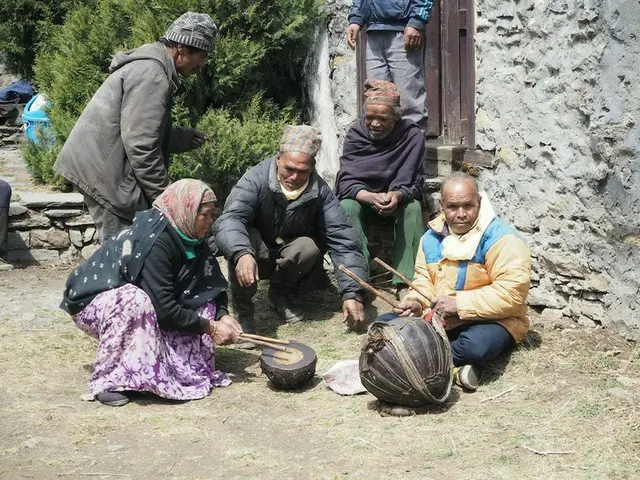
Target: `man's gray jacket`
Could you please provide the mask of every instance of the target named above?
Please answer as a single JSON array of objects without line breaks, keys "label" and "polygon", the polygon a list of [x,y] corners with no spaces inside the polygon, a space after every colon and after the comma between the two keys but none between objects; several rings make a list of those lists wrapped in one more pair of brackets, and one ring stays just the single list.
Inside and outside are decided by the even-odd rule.
[{"label": "man's gray jacket", "polygon": [[170,161],[169,153],[178,153],[188,150],[191,146],[194,130],[187,128],[171,128],[171,114],[173,96],[179,81],[175,65],[165,46],[158,42],[144,45],[134,50],[117,54],[111,63],[109,76],[98,89],[80,116],[61,151],[54,166],[55,170],[110,211],[131,221],[136,211],[147,209],[155,199],[170,183],[167,169]]},{"label": "man's gray jacket", "polygon": [[276,158],[268,158],[246,172],[233,189],[226,201],[223,213],[215,223],[213,229],[216,245],[234,266],[241,255],[248,253],[255,255],[248,233],[248,226],[256,228],[269,249],[276,250],[283,241],[304,236],[312,237],[322,250],[328,250],[335,268],[335,272],[343,299],[362,297],[362,288],[338,269],[339,265],[343,264],[364,281],[368,278],[366,262],[362,253],[360,240],[347,215],[328,185],[315,171],[311,174],[307,188],[296,200],[288,201],[284,196],[277,178]]}]

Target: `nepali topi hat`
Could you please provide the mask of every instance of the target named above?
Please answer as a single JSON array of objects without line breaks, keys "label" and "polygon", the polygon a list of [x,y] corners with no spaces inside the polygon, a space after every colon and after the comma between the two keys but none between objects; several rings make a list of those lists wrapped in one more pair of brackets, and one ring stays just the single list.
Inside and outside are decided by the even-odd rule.
[{"label": "nepali topi hat", "polygon": [[319,129],[311,126],[303,125],[293,126],[288,124],[284,130],[280,145],[280,152],[301,152],[315,158],[320,148],[322,140],[322,136]]},{"label": "nepali topi hat", "polygon": [[370,79],[365,81],[365,89],[364,93],[365,99],[365,103],[370,104],[376,104],[387,105],[392,107],[400,105],[400,92],[397,86],[393,83],[388,81]]},{"label": "nepali topi hat", "polygon": [[186,12],[174,21],[168,28],[162,38],[181,44],[206,51],[213,51],[215,48],[215,44],[217,28],[210,16],[202,13]]}]

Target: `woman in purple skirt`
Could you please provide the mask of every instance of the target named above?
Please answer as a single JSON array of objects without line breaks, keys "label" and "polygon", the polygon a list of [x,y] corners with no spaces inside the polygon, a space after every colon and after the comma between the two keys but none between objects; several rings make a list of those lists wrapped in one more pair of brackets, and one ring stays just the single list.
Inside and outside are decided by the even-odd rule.
[{"label": "woman in purple skirt", "polygon": [[148,392],[171,400],[189,400],[202,398],[210,394],[213,387],[230,385],[230,381],[224,373],[216,370],[214,364],[215,344],[235,343],[242,330],[237,320],[229,315],[227,308],[227,283],[212,252],[204,239],[214,220],[216,198],[213,191],[200,180],[185,179],[173,183],[155,201],[151,209],[137,213],[132,225],[109,239],[87,260],[72,272],[67,282],[61,308],[71,314],[77,326],[88,334],[98,339],[98,350],[88,389],[101,403],[111,406],[120,406],[128,403],[127,391]]}]

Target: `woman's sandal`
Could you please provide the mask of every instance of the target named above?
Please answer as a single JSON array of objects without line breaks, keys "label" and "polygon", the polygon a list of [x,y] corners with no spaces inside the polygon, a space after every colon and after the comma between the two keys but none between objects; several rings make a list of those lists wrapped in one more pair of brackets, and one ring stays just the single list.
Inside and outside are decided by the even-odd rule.
[{"label": "woman's sandal", "polygon": [[125,405],[129,402],[129,398],[122,393],[118,392],[111,392],[106,391],[99,393],[96,397],[97,400],[104,405],[113,407],[117,407]]}]

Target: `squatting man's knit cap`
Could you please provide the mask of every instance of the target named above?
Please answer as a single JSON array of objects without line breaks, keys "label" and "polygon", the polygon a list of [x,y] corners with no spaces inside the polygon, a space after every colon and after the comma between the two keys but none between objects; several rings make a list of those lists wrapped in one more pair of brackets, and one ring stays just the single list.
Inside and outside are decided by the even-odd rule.
[{"label": "squatting man's knit cap", "polygon": [[280,152],[301,152],[315,158],[316,155],[321,146],[322,138],[320,130],[314,127],[303,125],[295,126],[287,125],[284,130],[280,145]]},{"label": "squatting man's knit cap", "polygon": [[168,28],[162,38],[181,44],[189,46],[206,51],[213,51],[215,48],[215,44],[217,28],[209,15],[200,13],[190,12],[186,12],[173,22]]}]

